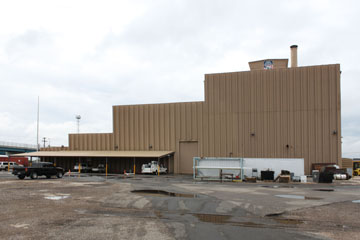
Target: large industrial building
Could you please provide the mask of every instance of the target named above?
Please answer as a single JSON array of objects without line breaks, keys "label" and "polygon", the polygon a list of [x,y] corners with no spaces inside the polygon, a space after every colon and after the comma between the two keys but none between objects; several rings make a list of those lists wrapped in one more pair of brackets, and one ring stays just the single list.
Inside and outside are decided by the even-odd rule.
[{"label": "large industrial building", "polygon": [[251,71],[205,74],[205,101],[195,102],[134,105],[113,105],[113,133],[69,134],[69,147],[65,149],[51,149],[56,151],[43,151],[26,155],[31,156],[40,156],[68,169],[78,162],[90,162],[94,165],[107,160],[111,172],[122,172],[133,168],[134,163],[138,172],[142,164],[153,159],[160,159],[173,173],[192,173],[193,157],[235,157],[258,158],[304,158],[305,173],[310,174],[313,163],[338,163],[341,158],[340,64],[297,67],[297,46],[291,46],[291,67],[288,67],[288,59],[267,59],[248,63]]}]

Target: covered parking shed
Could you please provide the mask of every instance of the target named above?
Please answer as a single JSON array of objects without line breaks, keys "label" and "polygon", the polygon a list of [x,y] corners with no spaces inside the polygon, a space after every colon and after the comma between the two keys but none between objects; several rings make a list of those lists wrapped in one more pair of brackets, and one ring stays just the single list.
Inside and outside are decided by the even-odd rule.
[{"label": "covered parking shed", "polygon": [[82,163],[86,163],[92,167],[96,167],[100,164],[108,164],[108,173],[115,173],[132,172],[141,173],[141,166],[152,161],[158,161],[167,168],[169,173],[173,173],[174,169],[174,152],[172,151],[39,151],[29,153],[15,154],[18,156],[30,157],[30,161],[31,163],[34,157],[38,157],[43,162],[52,162],[57,166],[64,168],[65,171],[73,170],[75,165]]}]

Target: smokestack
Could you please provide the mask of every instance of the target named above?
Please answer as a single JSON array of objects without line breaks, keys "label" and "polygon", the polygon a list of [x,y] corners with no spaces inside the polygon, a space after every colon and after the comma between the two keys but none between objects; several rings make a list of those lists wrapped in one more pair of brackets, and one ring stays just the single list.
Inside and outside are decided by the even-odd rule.
[{"label": "smokestack", "polygon": [[296,45],[292,45],[291,47],[290,45],[291,53],[291,68],[296,67],[298,67],[297,50],[298,46]]}]

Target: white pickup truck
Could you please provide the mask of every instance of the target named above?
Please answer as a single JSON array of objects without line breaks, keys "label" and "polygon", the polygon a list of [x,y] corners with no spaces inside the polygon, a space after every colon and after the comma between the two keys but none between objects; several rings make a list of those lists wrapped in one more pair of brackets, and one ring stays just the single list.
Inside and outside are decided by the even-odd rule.
[{"label": "white pickup truck", "polygon": [[[86,173],[91,172],[92,168],[86,163],[81,163],[80,166],[80,171]],[[74,165],[74,171],[77,172],[79,171],[79,165],[78,163]]]},{"label": "white pickup truck", "polygon": [[142,167],[141,173],[145,174],[147,173],[154,174],[158,174],[158,170],[161,175],[161,173],[165,173],[167,172],[167,168],[163,167],[160,163],[160,166],[159,166],[157,161],[151,161],[151,163],[143,164]]}]

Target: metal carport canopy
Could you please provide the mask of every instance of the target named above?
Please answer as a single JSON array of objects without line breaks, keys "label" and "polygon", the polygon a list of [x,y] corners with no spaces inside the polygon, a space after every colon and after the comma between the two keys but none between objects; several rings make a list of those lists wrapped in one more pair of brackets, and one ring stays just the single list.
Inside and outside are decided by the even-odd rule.
[{"label": "metal carport canopy", "polygon": [[12,156],[38,157],[141,157],[158,158],[173,154],[175,152],[171,151],[39,151],[37,152],[23,153],[19,154],[15,154]]}]

